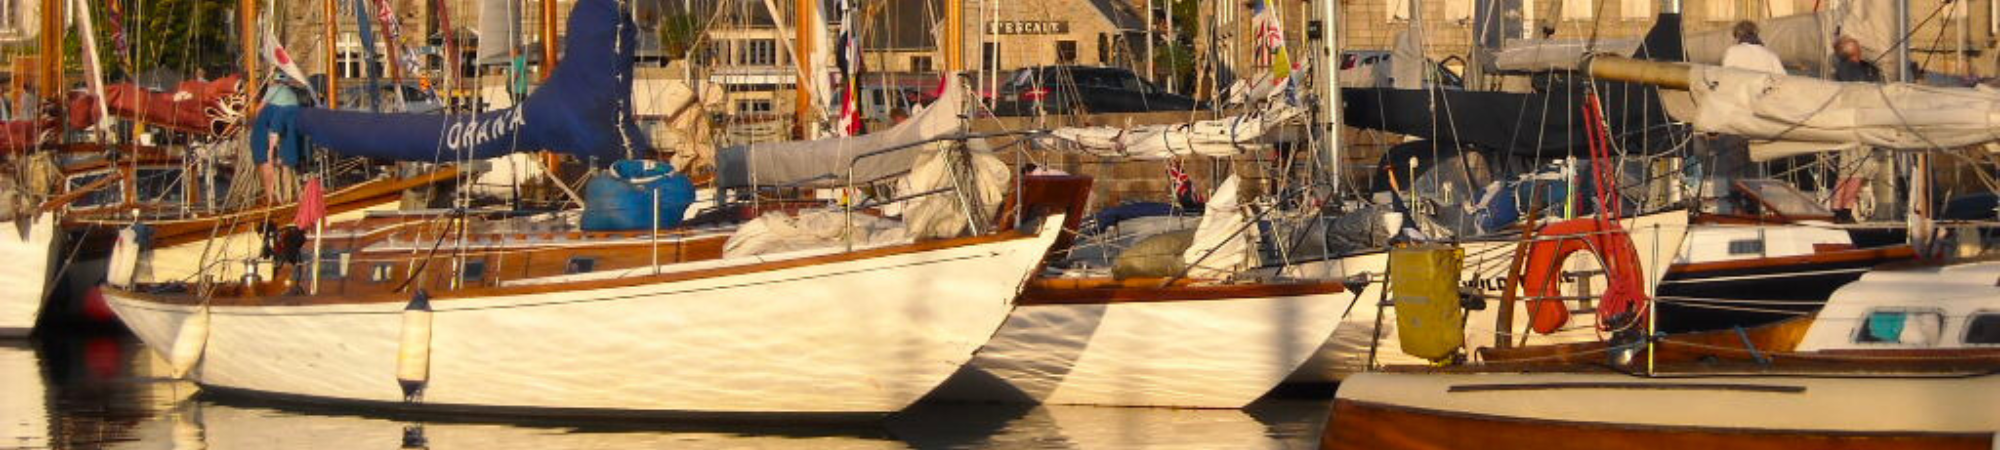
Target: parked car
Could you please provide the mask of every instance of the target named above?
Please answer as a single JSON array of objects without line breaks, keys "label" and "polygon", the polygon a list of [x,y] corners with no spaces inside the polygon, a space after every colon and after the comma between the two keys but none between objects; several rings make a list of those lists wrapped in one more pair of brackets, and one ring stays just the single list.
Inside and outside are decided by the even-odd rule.
[{"label": "parked car", "polygon": [[[1389,87],[1393,85],[1392,53],[1388,51],[1374,50],[1355,50],[1343,52],[1340,83],[1342,87],[1355,88]],[[1447,89],[1463,89],[1463,81],[1460,75],[1450,69],[1445,62],[1426,60],[1425,64],[1433,71],[1435,77],[1425,83],[1427,87],[1441,87]]]},{"label": "parked car", "polygon": [[1185,111],[1198,108],[1200,104],[1191,97],[1166,92],[1128,69],[1085,66],[1045,66],[1021,69],[1003,83],[994,97],[994,113],[1000,116],[1027,116],[1039,113],[1056,114],[1083,113],[1117,113],[1159,111]]}]

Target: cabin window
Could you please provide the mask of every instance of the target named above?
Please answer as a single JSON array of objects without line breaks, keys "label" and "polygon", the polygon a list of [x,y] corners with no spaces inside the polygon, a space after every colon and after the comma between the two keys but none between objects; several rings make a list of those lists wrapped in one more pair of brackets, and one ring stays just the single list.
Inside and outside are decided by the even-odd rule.
[{"label": "cabin window", "polygon": [[486,267],[485,261],[481,260],[476,260],[472,261],[465,261],[460,272],[461,280],[466,281],[478,281],[483,279]]},{"label": "cabin window", "polygon": [[[81,195],[71,202],[69,208],[80,209],[110,206],[122,204],[124,200],[122,181],[107,185],[96,190]],[[106,177],[113,176],[114,172],[106,171],[75,176],[68,178],[65,192],[76,192]]]},{"label": "cabin window", "polygon": [[1758,255],[1764,253],[1765,249],[1765,242],[1761,239],[1746,239],[1742,240],[1733,240],[1728,243],[1728,253],[1731,255]]},{"label": "cabin window", "polygon": [[1915,346],[1927,346],[1935,344],[1942,330],[1943,316],[1941,312],[1916,310],[1875,310],[1866,315],[1861,322],[1854,339],[1856,343],[1873,344],[1899,344]]},{"label": "cabin window", "polygon": [[1964,337],[1964,344],[2000,344],[2000,312],[1981,312],[1973,315],[1968,321],[1966,333]]},{"label": "cabin window", "polygon": [[568,260],[565,270],[565,274],[575,274],[586,273],[594,271],[596,259],[591,257],[573,257]]},{"label": "cabin window", "polygon": [[377,283],[387,282],[393,279],[393,264],[387,263],[377,263],[372,268],[370,275],[370,281]]},{"label": "cabin window", "polygon": [[141,168],[136,171],[137,177],[137,193],[139,201],[166,204],[176,204],[184,200],[184,194],[182,172],[179,168]]}]

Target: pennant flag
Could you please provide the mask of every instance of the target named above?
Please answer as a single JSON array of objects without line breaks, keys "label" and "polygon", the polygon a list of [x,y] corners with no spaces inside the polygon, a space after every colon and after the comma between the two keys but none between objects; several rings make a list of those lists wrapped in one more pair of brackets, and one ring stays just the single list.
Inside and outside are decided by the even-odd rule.
[{"label": "pennant flag", "polygon": [[854,9],[849,0],[840,0],[839,4],[841,32],[835,41],[837,64],[843,94],[839,99],[837,133],[843,136],[852,136],[861,134],[863,121],[859,110],[858,99],[859,78],[862,62],[860,49],[855,28],[859,23],[854,17]]},{"label": "pennant flag", "polygon": [[1288,81],[1295,67],[1292,62],[1285,41],[1282,18],[1278,17],[1276,10],[1270,6],[1269,0],[1258,0],[1252,4],[1253,14],[1253,24],[1255,28],[1256,62],[1260,64],[1267,64],[1272,68],[1273,74],[1272,81],[1274,85]]},{"label": "pennant flag", "polygon": [[306,87],[307,91],[314,96],[318,95],[308,81],[303,71],[297,66],[296,62],[283,45],[276,40],[275,34],[267,32],[264,36],[265,51],[263,55],[265,59],[273,65],[274,69],[281,72],[288,77]]}]

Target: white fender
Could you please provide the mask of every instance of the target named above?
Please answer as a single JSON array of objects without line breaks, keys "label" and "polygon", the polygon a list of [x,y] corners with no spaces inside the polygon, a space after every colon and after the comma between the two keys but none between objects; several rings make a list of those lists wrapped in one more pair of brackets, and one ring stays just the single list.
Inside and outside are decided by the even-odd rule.
[{"label": "white fender", "polygon": [[428,295],[420,289],[402,313],[402,324],[397,363],[397,377],[404,391],[406,401],[415,401],[421,398],[420,394],[429,377],[432,312],[428,302]]},{"label": "white fender", "polygon": [[210,325],[210,307],[204,304],[200,307],[183,322],[177,334],[169,356],[174,378],[186,378],[203,358]]},{"label": "white fender", "polygon": [[115,287],[123,288],[132,286],[136,278],[140,253],[136,230],[127,227],[120,230],[114,247],[109,258],[107,270],[107,283]]}]

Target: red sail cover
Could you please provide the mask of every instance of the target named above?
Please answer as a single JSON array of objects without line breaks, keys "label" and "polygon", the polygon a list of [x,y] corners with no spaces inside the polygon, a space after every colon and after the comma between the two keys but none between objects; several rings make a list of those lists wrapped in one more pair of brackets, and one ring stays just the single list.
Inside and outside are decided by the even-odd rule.
[{"label": "red sail cover", "polygon": [[0,154],[11,154],[24,153],[36,147],[44,130],[54,129],[60,123],[53,119],[38,119],[0,122]]},{"label": "red sail cover", "polygon": [[[189,80],[179,83],[173,92],[152,91],[131,83],[105,86],[106,103],[111,114],[117,117],[184,132],[205,135],[225,134],[241,121],[243,100],[240,75],[232,75],[210,81]],[[84,95],[71,99],[72,125],[82,129],[98,122],[94,96]]]}]

